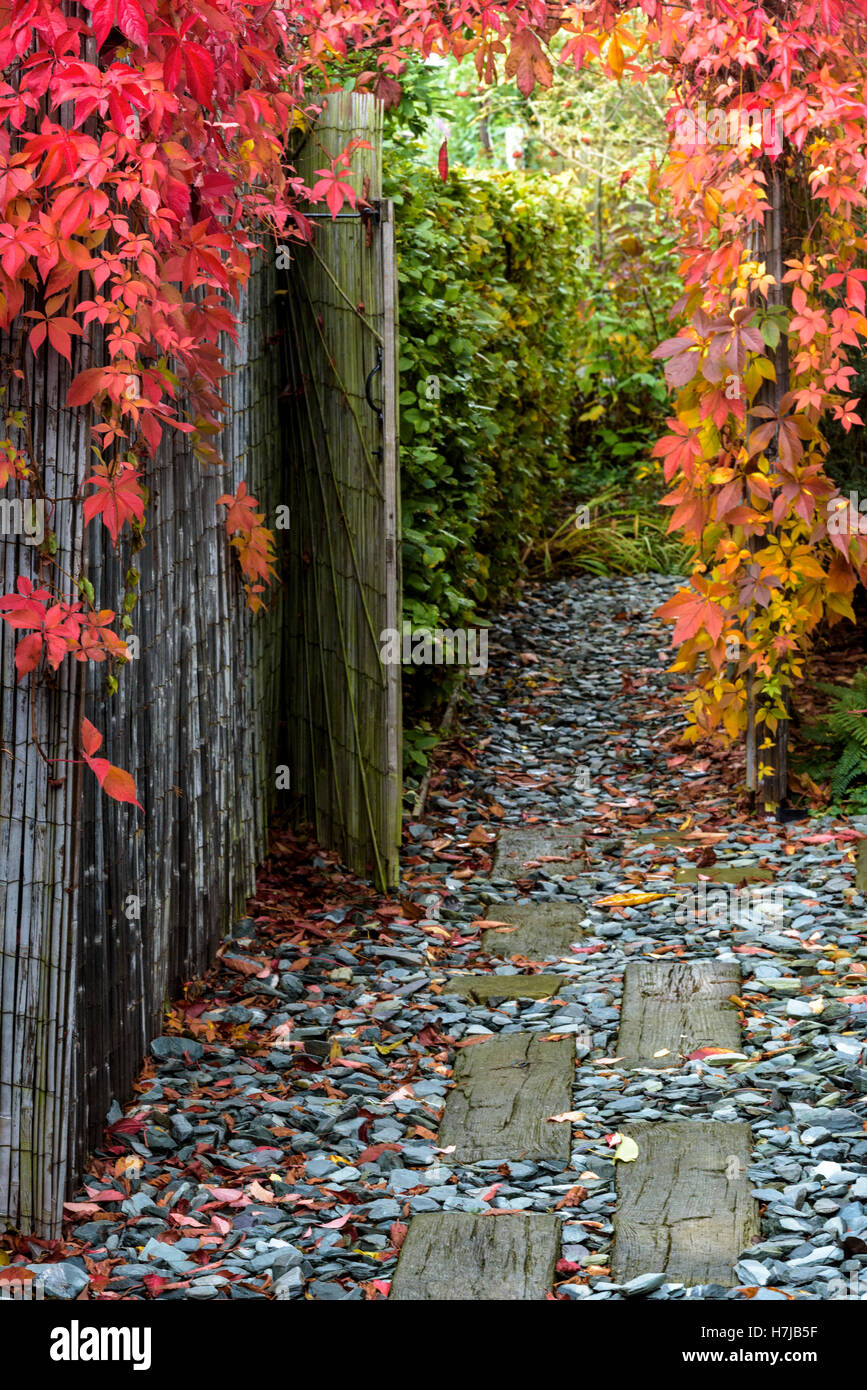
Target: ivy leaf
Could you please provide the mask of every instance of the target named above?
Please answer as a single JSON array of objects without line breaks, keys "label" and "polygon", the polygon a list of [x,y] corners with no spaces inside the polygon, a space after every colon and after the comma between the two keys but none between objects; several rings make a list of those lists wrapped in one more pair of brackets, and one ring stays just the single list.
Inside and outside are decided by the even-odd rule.
[{"label": "ivy leaf", "polygon": [[89,403],[97,393],[104,381],[106,373],[102,367],[86,368],[76,375],[67,392],[66,405],[71,407]]},{"label": "ivy leaf", "polygon": [[666,381],[670,387],[678,390],[694,378],[699,365],[699,348],[694,340],[681,335],[665,340],[654,349],[651,355],[655,360],[666,359],[664,369]]},{"label": "ivy leaf", "polygon": [[117,0],[116,12],[117,16],[117,26],[135,45],[141,48],[147,47],[149,34],[145,14],[137,0]]},{"label": "ivy leaf", "polygon": [[213,92],[215,81],[214,61],[207,49],[200,43],[190,41],[184,43],[183,52],[185,68],[191,92],[196,101],[208,109],[213,108]]},{"label": "ivy leaf", "polygon": [[692,637],[703,627],[715,643],[719,637],[724,623],[724,612],[720,605],[699,594],[693,593],[685,589],[681,589],[657,610],[659,615],[675,623],[672,644],[678,645]]},{"label": "ivy leaf", "polygon": [[738,604],[741,609],[749,608],[753,603],[765,609],[770,602],[772,590],[781,588],[781,582],[779,578],[771,574],[765,574],[759,564],[755,563],[748,566],[746,572],[747,577],[740,589],[738,596]]},{"label": "ivy leaf", "polygon": [[240,481],[235,495],[225,494],[217,498],[218,505],[225,505],[229,508],[225,522],[226,531],[229,537],[237,533],[251,534],[257,525],[263,521],[265,515],[257,512],[258,500],[248,493],[246,482]]},{"label": "ivy leaf", "polygon": [[516,77],[517,86],[523,96],[528,97],[533,91],[537,81],[542,86],[548,88],[553,84],[553,70],[551,64],[544,52],[539,39],[531,29],[525,28],[513,36],[505,65],[505,76]]},{"label": "ivy leaf", "polygon": [[94,475],[85,480],[85,485],[96,487],[96,494],[87,498],[82,506],[86,525],[100,513],[116,547],[120,531],[126,521],[143,521],[145,510],[144,492],[139,481],[141,472],[128,464],[122,464],[116,472],[110,473],[106,465],[95,465]]},{"label": "ivy leaf", "polygon": [[81,722],[81,746],[85,761],[94,773],[103,791],[110,797],[120,802],[132,804],[141,810],[145,809],[138,803],[135,782],[129,773],[111,763],[107,758],[94,756],[103,742],[103,736],[88,719],[83,718]]},{"label": "ivy leaf", "polygon": [[28,673],[38,666],[42,650],[42,636],[40,632],[34,632],[17,644],[14,659],[19,681]]},{"label": "ivy leaf", "polygon": [[775,350],[779,343],[781,335],[778,323],[774,320],[769,318],[765,320],[761,327],[761,332],[764,343],[772,350]]},{"label": "ivy leaf", "polygon": [[91,7],[91,25],[96,41],[98,50],[103,47],[115,23],[115,0],[96,0]]}]

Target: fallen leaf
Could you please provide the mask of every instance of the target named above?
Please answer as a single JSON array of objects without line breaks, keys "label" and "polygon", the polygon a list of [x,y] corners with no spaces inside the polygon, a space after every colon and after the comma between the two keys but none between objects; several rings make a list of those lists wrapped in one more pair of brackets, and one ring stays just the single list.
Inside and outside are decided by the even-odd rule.
[{"label": "fallen leaf", "polygon": [[712,1059],[719,1064],[723,1064],[747,1059],[745,1054],[724,1048],[714,1047],[705,1047],[688,1054],[687,1060],[701,1060]]},{"label": "fallen leaf", "polygon": [[278,1201],[277,1197],[273,1192],[269,1191],[255,1180],[250,1184],[249,1191],[250,1195],[259,1201],[267,1203],[272,1203]]},{"label": "fallen leaf", "polygon": [[595,901],[594,906],[623,907],[644,904],[659,900],[670,895],[656,892],[625,892],[612,895]]},{"label": "fallen leaf", "polygon": [[496,837],[487,831],[482,825],[476,825],[466,838],[466,842],[473,845],[487,845]]},{"label": "fallen leaf", "polygon": [[398,1152],[402,1151],[397,1143],[385,1142],[370,1146],[363,1151],[355,1161],[358,1165],[366,1163],[376,1162],[381,1155],[387,1151]]}]

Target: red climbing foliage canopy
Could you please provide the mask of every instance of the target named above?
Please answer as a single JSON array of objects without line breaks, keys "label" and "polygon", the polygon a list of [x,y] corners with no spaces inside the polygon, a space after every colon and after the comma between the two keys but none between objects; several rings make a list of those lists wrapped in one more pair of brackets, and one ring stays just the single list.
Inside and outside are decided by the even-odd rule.
[{"label": "red climbing foliage canopy", "polygon": [[[213,440],[220,427],[221,333],[235,334],[235,310],[257,243],[309,236],[303,209],[322,201],[334,216],[352,194],[341,155],[306,189],[286,156],[292,129],[311,120],[333,58],[368,49],[371,63],[357,84],[394,103],[407,53],[450,52],[474,64],[481,81],[494,81],[500,61],[523,93],[551,84],[557,64],[598,62],[613,79],[641,81],[660,68],[671,77],[670,156],[655,185],[682,228],[683,289],[676,334],[658,348],[674,397],[671,431],[657,446],[671,490],[672,523],[697,550],[690,586],[669,603],[682,668],[697,672],[691,708],[696,732],[743,729],[751,691],[770,730],[782,715],[809,636],[821,617],[851,614],[850,594],[867,558],[864,539],[847,514],[827,512],[836,491],[824,469],[823,417],[860,424],[845,353],[867,337],[863,270],[867,93],[862,55],[867,0],[701,0],[681,6],[656,0],[564,3],[411,0],[293,0],[292,5],[231,0],[0,0],[0,324],[20,347],[20,362],[51,349],[70,360],[73,339],[96,333],[102,360],[76,374],[65,405],[89,412],[99,459],[82,489],[84,522],[105,524],[115,545],[146,524],[148,460],[167,429],[187,432],[202,463],[218,462]],[[15,594],[0,597],[0,616],[27,633],[16,651],[19,679],[64,659],[122,661],[125,647],[83,578],[74,597],[42,544],[40,588],[20,577]],[[273,572],[273,539],[254,500],[242,489],[222,500],[254,610]],[[0,447],[0,477],[43,495],[38,464],[9,440]],[[790,211],[784,272],[774,274],[768,229],[783,200]],[[120,800],[135,800],[123,780],[104,772],[101,785]],[[83,757],[96,768],[94,733],[82,731]]]}]

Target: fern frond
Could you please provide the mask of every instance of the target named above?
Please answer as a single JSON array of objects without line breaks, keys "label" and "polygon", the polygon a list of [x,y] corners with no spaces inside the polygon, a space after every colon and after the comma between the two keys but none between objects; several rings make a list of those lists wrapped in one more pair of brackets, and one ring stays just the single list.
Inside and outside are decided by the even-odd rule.
[{"label": "fern frond", "polygon": [[850,742],[846,747],[833,772],[831,786],[833,798],[840,801],[855,780],[867,777],[867,759],[858,745]]}]

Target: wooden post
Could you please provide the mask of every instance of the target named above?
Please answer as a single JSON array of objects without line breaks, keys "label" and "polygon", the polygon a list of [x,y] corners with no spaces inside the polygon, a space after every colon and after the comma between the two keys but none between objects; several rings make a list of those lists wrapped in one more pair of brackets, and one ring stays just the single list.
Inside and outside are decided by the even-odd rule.
[{"label": "wooden post", "polygon": [[[754,796],[757,807],[773,808],[785,800],[788,786],[788,720],[780,720],[774,735],[768,732],[763,720],[758,718],[761,706],[753,675],[747,675],[747,703],[746,766],[747,788]],[[768,306],[785,304],[783,281],[785,250],[785,178],[778,159],[764,161],[767,180],[768,206],[763,225],[755,234],[755,259],[765,264],[766,271],[775,282],[769,287]],[[777,380],[763,382],[754,403],[770,407],[776,414],[780,412],[780,402],[789,389],[789,354],[786,334],[782,333],[773,356]],[[761,421],[761,417],[747,416],[747,437]],[[790,709],[790,699],[787,695],[785,703]]]},{"label": "wooden post", "polygon": [[383,632],[400,632],[400,594],[397,381],[397,307],[393,207],[381,199],[382,105],[367,94],[332,93],[295,162],[309,186],[315,172],[357,138],[369,144],[353,152],[352,177],[357,191],[369,204],[361,218],[346,204],[336,221],[318,207],[312,246],[299,249],[288,283],[287,326],[294,353],[287,396],[288,480],[292,490],[291,560],[287,570],[289,619],[286,706],[292,772],[299,813],[313,823],[318,840],[386,890],[396,885],[401,805],[401,666],[382,662]]}]

